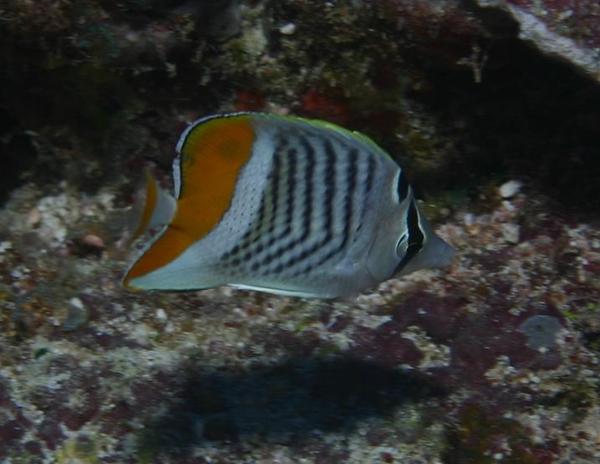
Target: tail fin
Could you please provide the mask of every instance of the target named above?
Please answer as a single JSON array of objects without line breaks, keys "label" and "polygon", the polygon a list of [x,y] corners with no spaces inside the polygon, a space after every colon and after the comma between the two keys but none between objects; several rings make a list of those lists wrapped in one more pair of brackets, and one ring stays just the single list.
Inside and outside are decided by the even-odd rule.
[{"label": "tail fin", "polygon": [[161,188],[156,179],[148,170],[145,171],[146,183],[145,189],[141,192],[134,208],[138,212],[133,214],[137,217],[137,226],[131,236],[130,243],[132,243],[138,238],[150,230],[169,223],[174,214],[176,207],[176,201],[171,194]]},{"label": "tail fin", "polygon": [[455,253],[455,249],[434,233],[430,233],[425,244],[418,254],[413,257],[402,270],[400,275],[405,275],[421,269],[432,268],[444,268],[449,266],[452,262]]},{"label": "tail fin", "polygon": [[428,242],[420,254],[419,264],[423,267],[434,268],[444,268],[449,266],[452,262],[455,253],[455,249],[437,235],[432,234],[429,238]]}]

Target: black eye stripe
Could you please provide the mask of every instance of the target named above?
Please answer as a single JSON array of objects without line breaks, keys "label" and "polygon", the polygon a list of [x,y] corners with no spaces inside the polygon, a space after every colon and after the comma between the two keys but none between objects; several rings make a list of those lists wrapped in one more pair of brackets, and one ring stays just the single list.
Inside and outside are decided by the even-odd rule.
[{"label": "black eye stripe", "polygon": [[398,175],[397,191],[399,199],[399,203],[400,203],[405,200],[408,195],[409,186],[407,181],[406,178],[405,171],[402,169],[399,176]]},{"label": "black eye stripe", "polygon": [[400,272],[413,257],[416,256],[423,246],[424,236],[419,226],[419,219],[415,203],[412,200],[407,215],[408,239],[408,245],[406,253],[396,268],[395,273]]}]

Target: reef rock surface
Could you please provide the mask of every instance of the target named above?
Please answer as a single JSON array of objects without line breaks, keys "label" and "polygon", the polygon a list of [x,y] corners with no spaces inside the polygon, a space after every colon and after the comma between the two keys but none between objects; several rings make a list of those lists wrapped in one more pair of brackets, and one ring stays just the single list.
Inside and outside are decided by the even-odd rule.
[{"label": "reef rock surface", "polygon": [[[597,463],[600,459],[600,160],[599,7],[596,1],[402,1],[230,0],[203,2],[167,1],[7,1],[0,5],[0,457],[2,463],[441,463]],[[326,119],[369,134],[403,165],[437,231],[458,249],[452,268],[394,279],[351,301],[307,301],[223,288],[182,294],[126,292],[119,284],[129,255],[123,239],[143,167],[152,169],[166,186],[176,139],[187,123],[204,114],[237,110],[258,110]]]}]

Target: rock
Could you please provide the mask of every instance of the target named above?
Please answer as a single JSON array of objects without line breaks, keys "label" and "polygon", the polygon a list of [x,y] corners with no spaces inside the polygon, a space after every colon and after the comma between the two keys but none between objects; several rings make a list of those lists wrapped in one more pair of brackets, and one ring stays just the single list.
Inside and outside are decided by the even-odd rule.
[{"label": "rock", "polygon": [[520,228],[518,224],[506,223],[501,226],[502,235],[505,241],[512,244],[515,244],[519,242]]},{"label": "rock", "polygon": [[556,338],[558,333],[563,327],[559,320],[556,317],[544,315],[536,315],[527,319],[519,326],[519,330],[527,336],[527,345],[534,349],[538,349],[543,348],[547,349],[553,347],[556,343]]},{"label": "rock", "polygon": [[547,0],[536,1],[530,0],[515,2],[500,0],[478,0],[477,3],[482,7],[499,9],[508,13],[516,22],[519,28],[518,37],[548,55],[570,63],[594,79],[600,82],[600,6],[596,0],[570,0],[558,2]]},{"label": "rock", "polygon": [[93,234],[88,234],[81,238],[81,240],[82,244],[89,247],[101,250],[105,248],[105,245],[103,239],[97,235]]},{"label": "rock", "polygon": [[512,180],[502,184],[499,188],[499,192],[500,196],[504,199],[508,199],[514,197],[520,190],[522,185],[520,181]]},{"label": "rock", "polygon": [[293,23],[287,23],[279,28],[280,33],[286,35],[293,35],[296,30],[296,25]]},{"label": "rock", "polygon": [[69,301],[66,318],[63,322],[62,327],[64,331],[75,331],[86,323],[88,319],[88,311],[81,299],[77,297],[72,297]]}]

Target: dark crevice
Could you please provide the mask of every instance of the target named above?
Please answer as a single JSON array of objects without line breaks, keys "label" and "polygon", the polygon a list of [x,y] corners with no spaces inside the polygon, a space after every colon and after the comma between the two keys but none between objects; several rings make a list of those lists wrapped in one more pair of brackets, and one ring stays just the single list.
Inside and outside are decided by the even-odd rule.
[{"label": "dark crevice", "polygon": [[[418,185],[426,189],[447,188],[468,185],[481,185],[491,177],[524,177],[532,180],[543,192],[568,208],[593,212],[600,206],[600,85],[575,70],[571,65],[543,55],[517,39],[501,39],[490,44],[480,83],[476,83],[470,70],[448,70],[430,69],[429,77],[432,83],[427,92],[411,95],[438,118],[440,131],[456,141],[456,152],[449,154],[442,172],[443,179],[420,179]],[[458,130],[456,121],[462,121]]]}]

